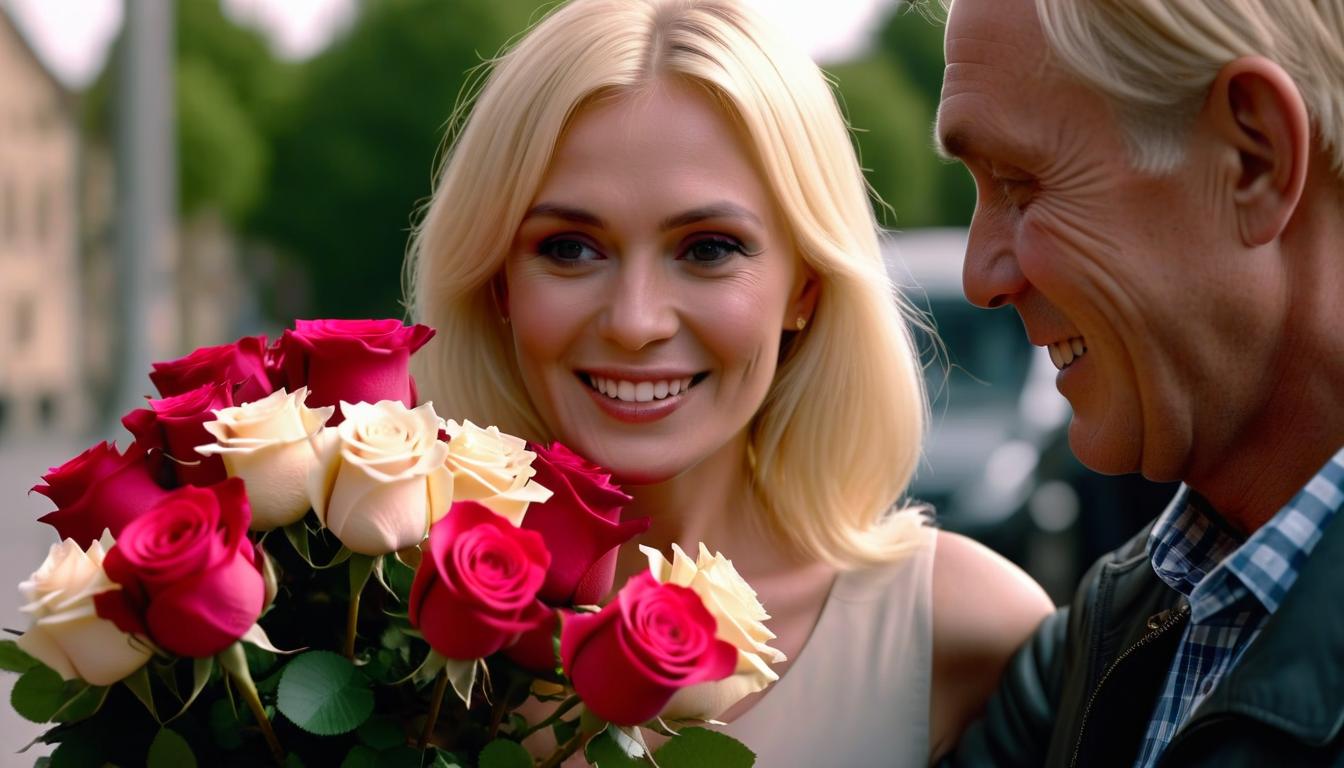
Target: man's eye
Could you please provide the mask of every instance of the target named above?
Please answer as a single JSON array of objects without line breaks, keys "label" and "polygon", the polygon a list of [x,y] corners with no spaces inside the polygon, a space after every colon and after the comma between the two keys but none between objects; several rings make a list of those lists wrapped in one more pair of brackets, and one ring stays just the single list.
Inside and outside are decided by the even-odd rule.
[{"label": "man's eye", "polygon": [[582,241],[570,238],[553,238],[542,242],[537,249],[539,254],[559,263],[574,263],[594,260],[602,258],[601,254],[588,244]]},{"label": "man's eye", "polygon": [[710,238],[697,241],[688,246],[684,253],[684,258],[693,263],[705,265],[720,263],[729,259],[736,254],[741,254],[745,252],[743,245],[735,240],[723,238]]}]

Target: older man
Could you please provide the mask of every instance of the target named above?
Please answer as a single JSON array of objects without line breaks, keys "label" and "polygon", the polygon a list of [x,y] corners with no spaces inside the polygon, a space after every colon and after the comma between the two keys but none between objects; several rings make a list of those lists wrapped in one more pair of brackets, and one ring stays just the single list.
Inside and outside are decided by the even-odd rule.
[{"label": "older man", "polygon": [[949,12],[938,140],[973,174],[979,191],[964,271],[965,294],[979,306],[1016,308],[1032,343],[1048,347],[1058,369],[1057,386],[1074,408],[1069,442],[1081,461],[1099,471],[1184,481],[1181,492],[1149,529],[1090,569],[1070,610],[1047,621],[1013,663],[984,720],[970,729],[955,760],[967,764],[1126,766],[1344,765],[1344,449],[1344,0],[955,0]]}]

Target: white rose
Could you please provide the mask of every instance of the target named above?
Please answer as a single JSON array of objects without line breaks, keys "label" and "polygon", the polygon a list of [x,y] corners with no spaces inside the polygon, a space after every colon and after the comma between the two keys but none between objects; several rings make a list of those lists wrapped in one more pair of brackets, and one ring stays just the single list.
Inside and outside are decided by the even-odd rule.
[{"label": "white rose", "polygon": [[657,581],[690,588],[699,595],[704,605],[716,620],[716,637],[738,647],[738,663],[734,674],[723,680],[692,685],[677,692],[659,715],[666,719],[713,720],[744,697],[761,690],[777,680],[778,676],[768,665],[785,661],[785,655],[767,644],[776,637],[763,623],[770,618],[750,585],[737,573],[731,562],[719,553],[711,554],[702,542],[695,561],[673,543],[673,560],[669,563],[658,550],[645,546],[639,548],[649,559],[651,573]]},{"label": "white rose", "polygon": [[243,478],[252,512],[251,530],[266,531],[301,520],[310,506],[306,479],[318,462],[314,440],[334,411],[333,407],[309,409],[304,404],[308,390],[303,386],[291,394],[282,389],[254,402],[215,411],[216,419],[203,426],[218,442],[196,448],[203,455],[221,455],[229,476]]},{"label": "white rose", "polygon": [[530,479],[536,474],[531,465],[537,454],[526,450],[526,441],[503,433],[496,427],[481,428],[466,420],[462,425],[449,419],[445,427],[449,436],[447,466],[454,476],[453,501],[476,501],[510,520],[515,526],[520,525],[530,503],[543,503],[551,497],[552,492]]},{"label": "white rose", "polygon": [[449,447],[437,438],[442,422],[428,402],[410,411],[401,401],[381,401],[377,403],[340,403],[345,420],[337,427],[323,430],[317,437],[319,462],[309,477],[310,502],[319,519],[349,550],[366,555],[381,555],[421,543],[431,523],[446,513],[452,499],[453,477],[444,465]]},{"label": "white rose", "polygon": [[68,680],[78,678],[94,685],[106,686],[120,681],[144,665],[153,652],[147,643],[123,632],[112,622],[97,616],[93,599],[95,594],[120,587],[109,580],[103,570],[104,547],[95,540],[85,552],[72,538],[51,546],[46,561],[18,588],[25,602],[21,610],[32,617],[32,625],[17,641],[18,646]]}]

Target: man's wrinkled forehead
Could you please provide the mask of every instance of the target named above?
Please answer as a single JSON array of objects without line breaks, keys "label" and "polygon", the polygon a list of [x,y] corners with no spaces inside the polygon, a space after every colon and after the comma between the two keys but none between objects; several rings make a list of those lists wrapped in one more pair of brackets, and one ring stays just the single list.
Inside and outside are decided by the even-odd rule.
[{"label": "man's wrinkled forehead", "polygon": [[962,157],[971,151],[968,123],[1004,121],[998,128],[1007,128],[1031,117],[1031,103],[1035,95],[1044,96],[1044,90],[1062,74],[1052,63],[1046,41],[1040,27],[1033,0],[956,0],[949,14],[946,37],[946,66],[938,118],[937,136],[941,149],[948,155]]}]

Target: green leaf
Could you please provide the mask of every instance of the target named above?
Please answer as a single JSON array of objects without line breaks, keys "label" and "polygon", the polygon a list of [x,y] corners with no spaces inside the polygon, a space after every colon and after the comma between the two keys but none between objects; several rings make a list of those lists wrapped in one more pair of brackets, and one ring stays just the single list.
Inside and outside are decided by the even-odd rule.
[{"label": "green leaf", "polygon": [[578,730],[580,720],[576,717],[569,720],[562,720],[558,721],[551,727],[557,744],[563,744],[569,741]]},{"label": "green leaf", "polygon": [[455,754],[450,752],[443,751],[437,748],[433,748],[433,753],[434,759],[428,768],[464,768],[467,762]]},{"label": "green leaf", "polygon": [[603,731],[589,741],[585,751],[585,756],[589,763],[598,765],[602,768],[647,768],[650,764],[646,759],[631,757],[613,736],[613,729],[608,729]]},{"label": "green leaf", "polygon": [[47,723],[66,701],[66,694],[64,681],[58,673],[44,665],[39,665],[27,671],[16,681],[11,693],[11,704],[17,713],[29,720],[38,723]]},{"label": "green leaf", "polygon": [[104,754],[105,750],[93,738],[72,738],[61,742],[50,756],[50,768],[101,768],[105,765]]},{"label": "green leaf", "polygon": [[415,570],[401,560],[397,553],[384,556],[383,576],[387,586],[399,602],[407,603],[415,575]]},{"label": "green leaf", "polygon": [[310,553],[309,542],[309,535],[307,527],[302,519],[283,528],[284,534],[295,551],[308,566],[313,565]]},{"label": "green leaf", "polygon": [[376,717],[370,719],[358,727],[357,734],[360,742],[376,750],[385,750],[404,745],[407,739],[398,720],[386,717]]},{"label": "green leaf", "polygon": [[121,681],[147,709],[156,722],[161,722],[155,707],[148,670],[147,664]]},{"label": "green leaf", "polygon": [[277,703],[280,712],[305,731],[322,736],[336,735],[354,730],[371,715],[374,702],[368,679],[347,659],[329,651],[312,651],[296,657],[285,666],[278,690]]},{"label": "green leaf", "polygon": [[655,752],[654,757],[660,768],[697,768],[711,764],[717,768],[749,768],[755,764],[756,756],[752,751],[740,742],[725,734],[700,727],[684,728]]},{"label": "green leaf", "polygon": [[187,741],[179,734],[169,728],[161,728],[149,748],[147,759],[147,768],[193,768],[197,765],[195,757]]},{"label": "green leaf", "polygon": [[365,745],[355,745],[340,763],[341,768],[378,768],[379,760],[379,752]]},{"label": "green leaf", "polygon": [[372,574],[378,558],[362,554],[353,554],[348,557],[349,565],[348,575],[350,595],[352,600],[361,593]]},{"label": "green leaf", "polygon": [[212,704],[209,719],[209,727],[215,744],[225,750],[233,750],[239,748],[243,742],[240,729],[242,725],[233,706],[227,698],[219,698]]},{"label": "green leaf", "polygon": [[214,668],[214,657],[193,659],[193,687],[191,693],[178,712],[166,720],[165,724],[182,716],[194,702],[211,678]]},{"label": "green leaf", "polygon": [[66,693],[68,697],[58,710],[53,714],[52,719],[58,722],[71,723],[88,718],[97,713],[106,699],[110,689],[106,686],[93,686],[80,682],[71,681],[66,683]]},{"label": "green leaf", "polygon": [[478,764],[479,768],[532,768],[533,762],[529,753],[518,743],[505,739],[496,739],[486,745],[480,754]]},{"label": "green leaf", "polygon": [[0,644],[0,669],[13,672],[24,673],[41,663],[17,646],[16,642],[12,640],[2,640]]}]

